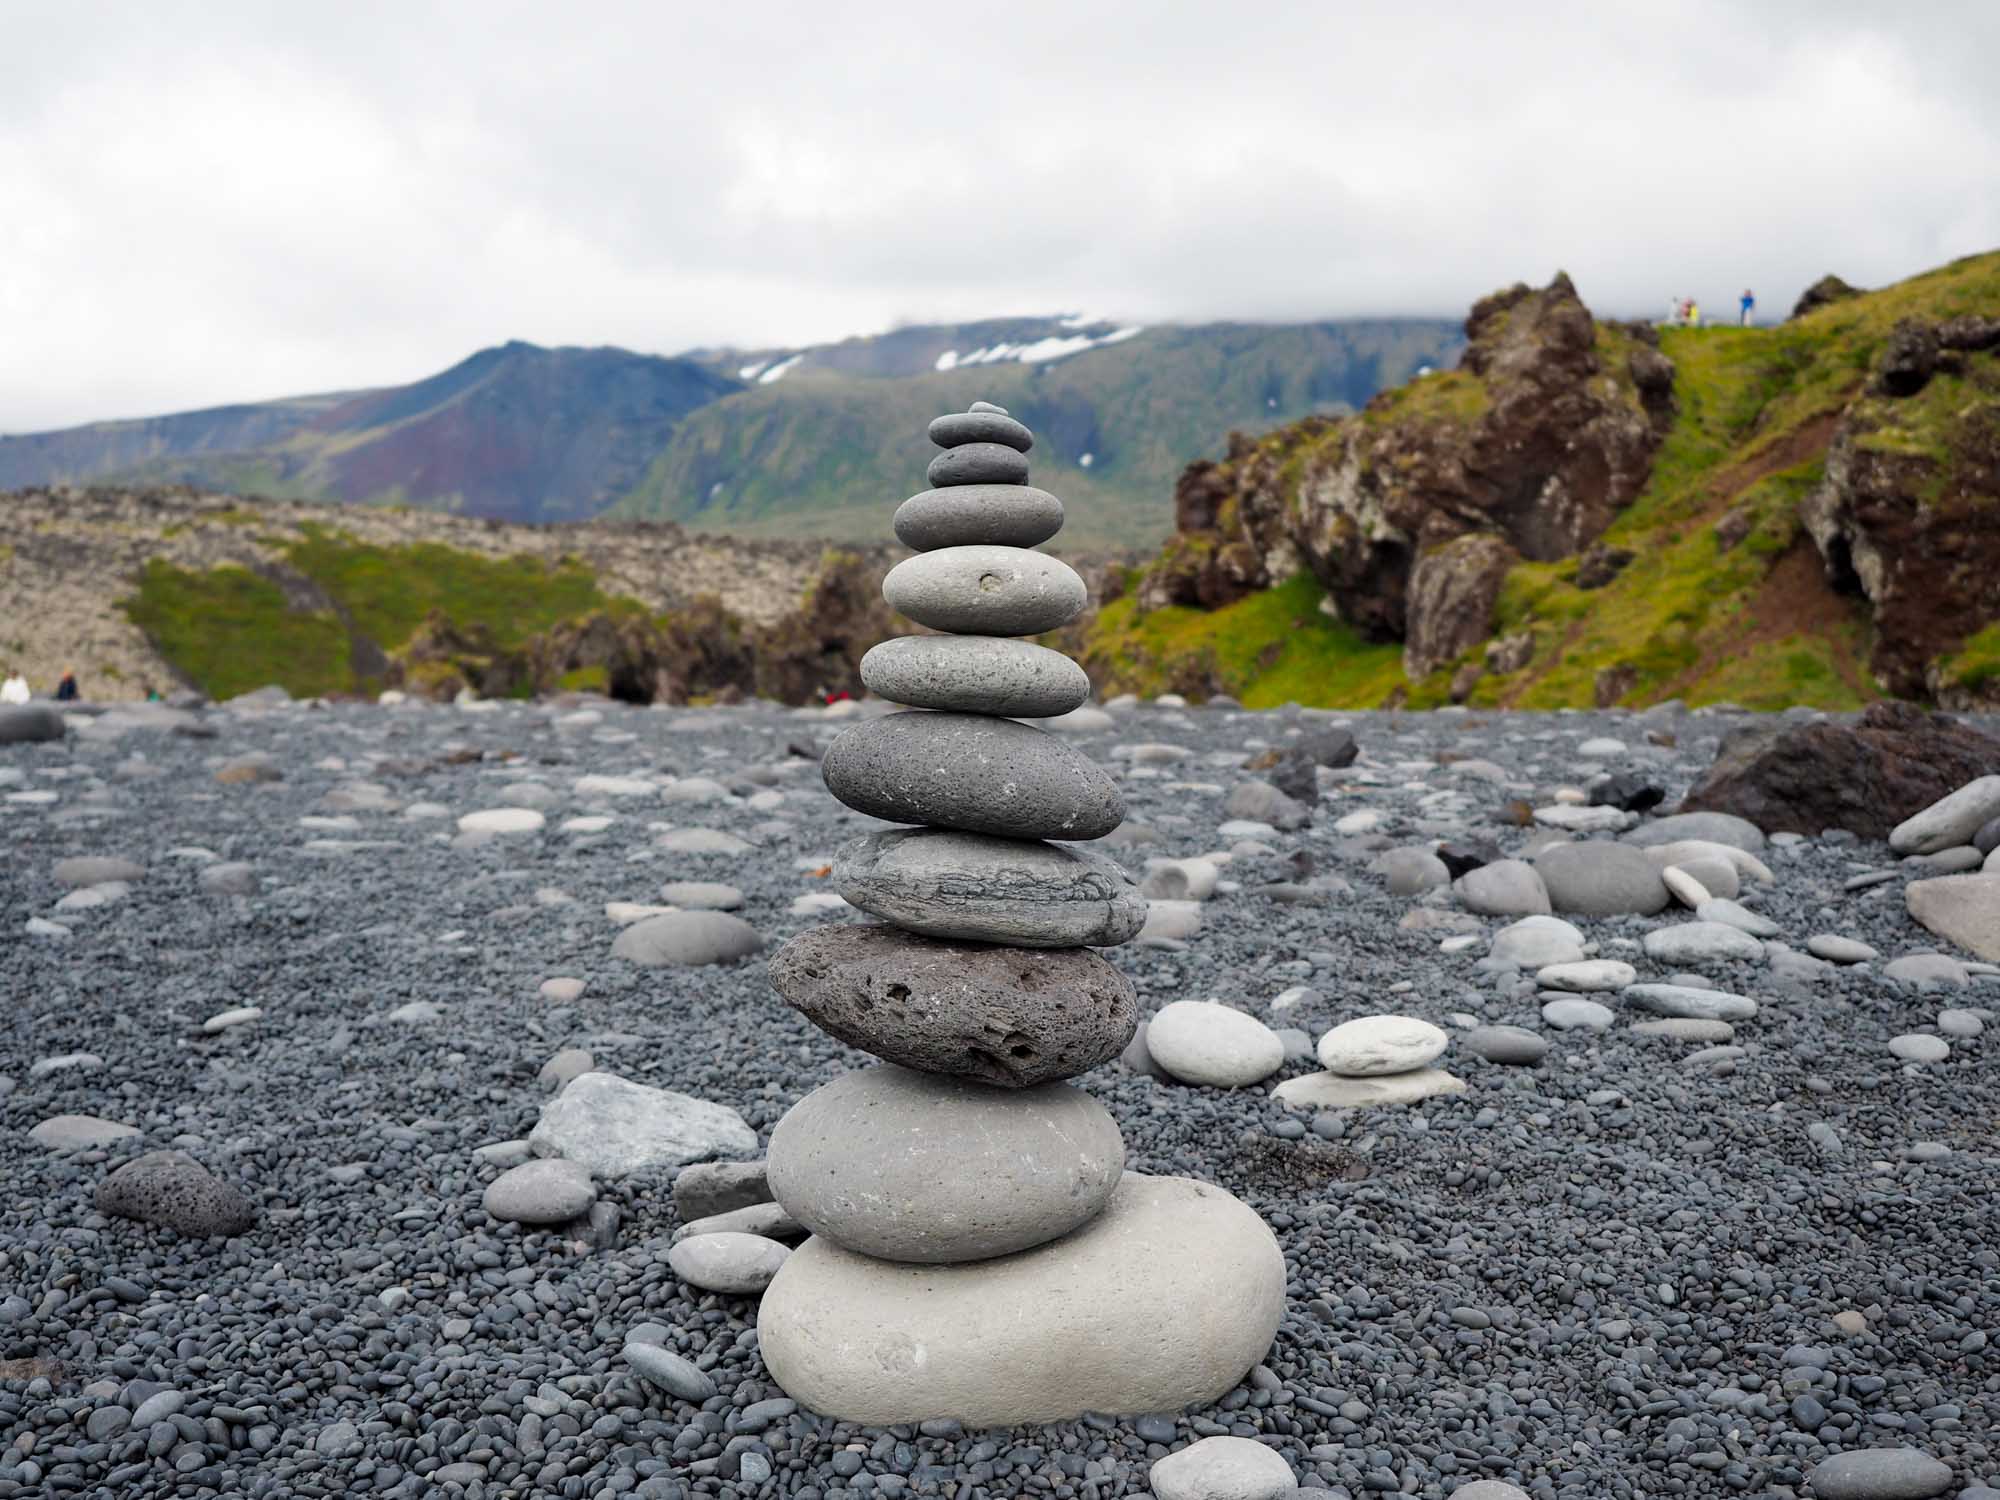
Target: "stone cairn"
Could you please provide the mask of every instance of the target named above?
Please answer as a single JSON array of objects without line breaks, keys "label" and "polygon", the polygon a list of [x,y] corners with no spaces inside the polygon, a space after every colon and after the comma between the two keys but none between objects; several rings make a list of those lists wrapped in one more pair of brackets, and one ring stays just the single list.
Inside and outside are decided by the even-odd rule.
[{"label": "stone cairn", "polygon": [[1031,549],[1061,529],[1062,502],[1027,483],[1031,432],[1002,408],[982,402],[931,423],[930,489],[904,502],[893,519],[897,536],[917,553],[886,575],[884,599],[933,634],[886,640],[865,655],[861,677],[875,695],[914,708],[850,726],[825,752],[822,775],[834,796],[863,814],[914,827],[870,832],[839,850],[833,875],[844,898],[884,923],[823,928],[794,938],[770,962],[774,988],[824,1031],[883,1060],[807,1095],[775,1127],[768,1152],[769,1185],[779,1204],[813,1233],[767,1288],[758,1317],[763,1358],[776,1381],[806,1408],[840,1419],[881,1424],[955,1418],[977,1427],[1168,1411],[1219,1397],[1266,1353],[1281,1317],[1286,1270],[1272,1233],[1251,1210],[1211,1183],[1126,1173],[1123,1136],[1101,1103],[1063,1081],[1117,1056],[1136,1029],[1136,994],[1121,972],[1091,950],[1133,938],[1147,909],[1123,867],[1079,843],[1109,835],[1124,819],[1122,795],[1101,767],[1062,738],[1018,721],[1065,715],[1087,699],[1089,679],[1067,656],[1017,637],[1058,629],[1086,608],[1085,584],[1065,563]]}]

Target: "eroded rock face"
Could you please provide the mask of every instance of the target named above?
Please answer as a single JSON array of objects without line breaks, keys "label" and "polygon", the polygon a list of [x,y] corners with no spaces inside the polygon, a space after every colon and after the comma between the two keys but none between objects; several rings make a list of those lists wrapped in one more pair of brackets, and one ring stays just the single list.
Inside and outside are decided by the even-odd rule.
[{"label": "eroded rock face", "polygon": [[1812,835],[1828,828],[1844,828],[1867,838],[1884,839],[1897,825],[1978,777],[2000,773],[2000,742],[1945,715],[1934,715],[1907,703],[1874,704],[1852,724],[1829,721],[1778,728],[1748,727],[1725,738],[1716,762],[1682,802],[1682,810],[1727,812],[1747,819],[1767,832],[1789,831]]},{"label": "eroded rock face", "polygon": [[[1469,319],[1463,369],[1479,377],[1479,388],[1417,382],[1379,396],[1356,419],[1302,422],[1265,441],[1234,440],[1223,463],[1196,463],[1185,472],[1176,492],[1177,536],[1142,584],[1141,605],[1185,604],[1213,609],[1308,568],[1325,586],[1341,617],[1378,639],[1411,639],[1419,661],[1447,660],[1483,637],[1486,611],[1462,603],[1484,591],[1500,546],[1536,561],[1569,556],[1593,541],[1640,491],[1672,414],[1673,364],[1659,352],[1650,327],[1600,328],[1563,274],[1543,290],[1517,286],[1478,302]],[[1438,549],[1472,533],[1491,537],[1478,567],[1419,577]],[[1479,589],[1443,590],[1445,576],[1482,580]],[[1431,597],[1444,592],[1461,603],[1438,615]],[[1467,635],[1466,615],[1481,616],[1480,634]]]},{"label": "eroded rock face", "polygon": [[[1969,710],[2000,702],[2000,682],[1976,690],[1954,683],[1939,665],[1965,638],[2000,616],[2000,527],[1994,524],[1993,498],[2000,486],[2000,319],[1961,318],[1935,325],[1900,323],[1880,356],[1868,390],[1848,406],[1827,454],[1824,479],[1799,508],[1834,588],[1868,598],[1876,627],[1870,668],[1886,689],[1901,696],[1936,698],[1946,706]],[[1939,379],[1954,383],[1940,412],[1926,388]]]},{"label": "eroded rock face", "polygon": [[1490,632],[1494,606],[1509,568],[1521,559],[1504,539],[1489,533],[1473,533],[1456,539],[1424,555],[1414,564],[1409,581],[1403,670],[1413,679],[1420,678],[1484,641]]}]

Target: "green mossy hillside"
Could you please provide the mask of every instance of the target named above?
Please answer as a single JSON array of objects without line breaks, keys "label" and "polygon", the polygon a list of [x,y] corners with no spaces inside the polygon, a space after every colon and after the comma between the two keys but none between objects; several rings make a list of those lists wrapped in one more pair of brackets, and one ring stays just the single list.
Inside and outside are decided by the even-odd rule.
[{"label": "green mossy hillside", "polygon": [[[1642,491],[1614,520],[1599,545],[1633,554],[1608,585],[1579,587],[1579,558],[1517,564],[1504,582],[1489,641],[1420,681],[1405,678],[1396,644],[1365,640],[1319,614],[1299,578],[1211,613],[1174,607],[1141,614],[1132,602],[1146,575],[1138,569],[1126,598],[1103,610],[1084,638],[1084,655],[1103,691],[1227,692],[1247,702],[1295,701],[1325,707],[1428,706],[1459,699],[1472,705],[1549,709],[1678,699],[1777,708],[1799,703],[1849,709],[1881,695],[1867,667],[1872,631],[1865,603],[1831,591],[1799,510],[1824,477],[1827,451],[1843,413],[1868,430],[1857,442],[1933,459],[1936,489],[1989,484],[1968,459],[2000,448],[2000,355],[1976,355],[1936,375],[1917,396],[1899,401],[1867,393],[1867,382],[1899,320],[1937,321],[2000,310],[2000,252],[1967,259],[1769,328],[1661,328],[1659,350],[1674,362],[1675,415]],[[1462,370],[1417,379],[1346,422],[1296,423],[1253,444],[1250,459],[1268,464],[1293,504],[1307,466],[1323,473],[1356,422],[1476,422],[1486,403],[1482,379]],[[1969,689],[2000,679],[2000,623],[1981,630],[1936,671],[1942,683]],[[1622,368],[1623,329],[1598,324],[1599,352],[1607,368]],[[1163,567],[1203,536],[1171,542]]]}]

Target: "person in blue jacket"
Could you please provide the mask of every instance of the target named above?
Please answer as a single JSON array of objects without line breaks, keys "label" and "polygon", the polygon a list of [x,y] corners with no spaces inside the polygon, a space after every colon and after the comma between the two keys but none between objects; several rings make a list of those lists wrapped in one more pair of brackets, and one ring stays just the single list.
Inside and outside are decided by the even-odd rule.
[{"label": "person in blue jacket", "polygon": [[1746,288],[1740,295],[1740,326],[1747,326],[1751,325],[1755,304],[1755,299],[1751,290]]}]

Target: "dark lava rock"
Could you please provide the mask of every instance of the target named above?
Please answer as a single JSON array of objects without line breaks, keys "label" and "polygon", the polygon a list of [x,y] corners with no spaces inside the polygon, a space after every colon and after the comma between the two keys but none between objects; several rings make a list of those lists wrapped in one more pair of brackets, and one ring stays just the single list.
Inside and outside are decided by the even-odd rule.
[{"label": "dark lava rock", "polygon": [[1630,549],[1612,547],[1599,541],[1585,551],[1579,559],[1575,580],[1576,588],[1592,590],[1607,586],[1632,562],[1636,554]]},{"label": "dark lava rock", "polygon": [[66,727],[62,715],[52,707],[42,704],[0,707],[0,744],[62,740]]},{"label": "dark lava rock", "polygon": [[202,1165],[181,1151],[154,1151],[141,1156],[117,1168],[98,1185],[94,1201],[99,1212],[135,1219],[194,1237],[233,1236],[246,1232],[256,1221],[256,1211],[238,1190],[211,1175]]},{"label": "dark lava rock", "polygon": [[1335,769],[1347,767],[1355,762],[1359,753],[1359,747],[1353,735],[1343,728],[1308,729],[1296,741],[1297,748],[1312,757],[1317,764]]},{"label": "dark lava rock", "polygon": [[1860,291],[1837,276],[1829,273],[1823,276],[1804,291],[1795,304],[1790,316],[1796,318],[1806,315],[1820,307],[1861,295]]},{"label": "dark lava rock", "polygon": [[1502,850],[1492,841],[1474,839],[1460,839],[1444,842],[1434,852],[1446,866],[1454,880],[1473,870],[1503,858]]},{"label": "dark lava rock", "polygon": [[1137,1009],[1134,989],[1120,971],[1088,949],[1024,949],[931,940],[890,927],[857,925],[822,929],[796,936],[769,962],[770,981],[779,994],[825,1032],[888,1061],[925,1072],[959,1076],[1005,1088],[1022,1088],[1075,1076],[1118,1055],[1136,1031]]},{"label": "dark lava rock", "polygon": [[1937,367],[1940,351],[1937,330],[1931,325],[1916,319],[1902,319],[1895,325],[1883,349],[1876,372],[1876,387],[1885,395],[1901,398],[1916,394],[1926,385]]},{"label": "dark lava rock", "polygon": [[1294,752],[1283,756],[1269,769],[1268,778],[1272,785],[1306,807],[1317,806],[1321,800],[1317,777],[1317,763],[1306,753]]},{"label": "dark lava rock", "polygon": [[1812,835],[1829,828],[1845,828],[1865,838],[1885,838],[1896,825],[1981,775],[2000,774],[2000,742],[1947,716],[1932,714],[1906,702],[1872,704],[1855,723],[1821,722],[1784,728],[1745,728],[1725,738],[1715,762],[1682,802],[1681,811],[1721,811],[1744,817],[1767,832],[1791,831]]},{"label": "dark lava rock", "polygon": [[1664,790],[1629,772],[1618,772],[1595,778],[1588,787],[1589,803],[1594,806],[1609,806],[1632,812],[1647,812],[1664,800]]}]

